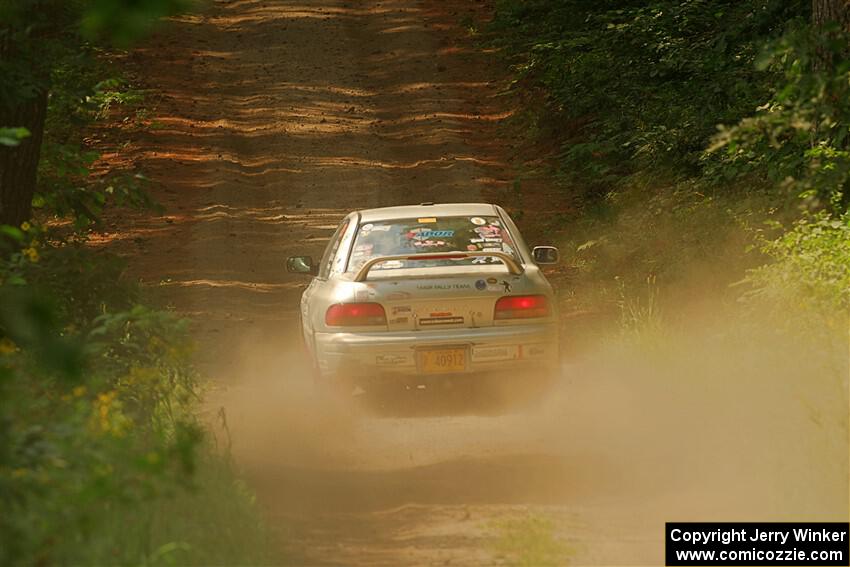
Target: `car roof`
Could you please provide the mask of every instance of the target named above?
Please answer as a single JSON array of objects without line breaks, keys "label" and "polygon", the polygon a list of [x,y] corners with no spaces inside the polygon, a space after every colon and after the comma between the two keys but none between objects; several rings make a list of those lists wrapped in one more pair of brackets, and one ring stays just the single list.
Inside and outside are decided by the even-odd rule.
[{"label": "car roof", "polygon": [[495,205],[483,203],[451,203],[445,204],[410,205],[369,209],[358,211],[361,217],[361,222],[368,222],[434,216],[438,217],[445,216],[492,216],[498,213]]}]

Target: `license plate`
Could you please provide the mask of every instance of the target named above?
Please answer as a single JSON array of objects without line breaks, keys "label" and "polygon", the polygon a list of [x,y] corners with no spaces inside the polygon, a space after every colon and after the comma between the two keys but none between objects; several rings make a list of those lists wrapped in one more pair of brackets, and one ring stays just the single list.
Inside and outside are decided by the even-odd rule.
[{"label": "license plate", "polygon": [[429,374],[435,374],[461,372],[466,369],[466,360],[467,350],[464,348],[454,348],[450,349],[438,349],[419,351],[419,365],[420,371]]}]

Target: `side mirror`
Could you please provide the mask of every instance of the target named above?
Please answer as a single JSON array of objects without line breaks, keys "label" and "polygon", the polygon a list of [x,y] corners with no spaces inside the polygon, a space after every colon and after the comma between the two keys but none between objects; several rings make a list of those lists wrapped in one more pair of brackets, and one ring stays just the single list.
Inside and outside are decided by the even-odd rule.
[{"label": "side mirror", "polygon": [[318,267],[313,264],[312,257],[308,256],[296,256],[287,258],[286,266],[287,272],[294,273],[316,275],[318,274]]},{"label": "side mirror", "polygon": [[560,260],[559,250],[555,247],[549,246],[535,246],[532,251],[532,255],[535,262],[540,265],[548,265],[557,264]]}]

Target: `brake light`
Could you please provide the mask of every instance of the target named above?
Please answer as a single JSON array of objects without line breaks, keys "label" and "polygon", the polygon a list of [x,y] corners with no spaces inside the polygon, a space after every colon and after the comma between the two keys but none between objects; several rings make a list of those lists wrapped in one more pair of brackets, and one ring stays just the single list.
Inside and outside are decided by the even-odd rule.
[{"label": "brake light", "polygon": [[500,298],[495,305],[494,320],[514,319],[537,318],[545,317],[549,315],[549,305],[547,297],[542,295],[529,295],[525,296],[508,296]]},{"label": "brake light", "polygon": [[377,303],[346,303],[344,304],[335,304],[328,308],[325,317],[325,321],[326,325],[334,327],[349,326],[364,326],[387,325],[385,313],[383,306]]}]

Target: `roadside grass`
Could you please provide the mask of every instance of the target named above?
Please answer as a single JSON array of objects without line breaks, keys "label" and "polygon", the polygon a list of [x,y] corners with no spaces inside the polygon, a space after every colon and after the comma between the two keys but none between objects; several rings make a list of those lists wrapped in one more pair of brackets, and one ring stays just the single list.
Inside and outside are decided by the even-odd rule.
[{"label": "roadside grass", "polygon": [[0,262],[0,493],[5,505],[0,521],[0,564],[157,565],[263,564],[276,562],[253,496],[239,476],[228,454],[216,448],[198,417],[202,383],[189,362],[190,346],[185,322],[144,305],[144,298],[137,288],[117,278],[120,264],[75,244],[56,245],[30,227],[22,242]]},{"label": "roadside grass", "polygon": [[90,547],[78,564],[116,564],[154,566],[256,565],[279,564],[281,559],[273,553],[267,530],[258,512],[255,495],[239,476],[228,456],[220,453],[206,441],[199,449],[196,472],[186,485],[173,488],[147,502],[115,511],[95,548]]},{"label": "roadside grass", "polygon": [[499,559],[504,560],[504,564],[513,567],[555,567],[569,565],[573,550],[556,536],[555,526],[551,519],[538,515],[529,514],[518,518],[508,518],[494,522],[490,527],[498,534],[491,548]]}]

